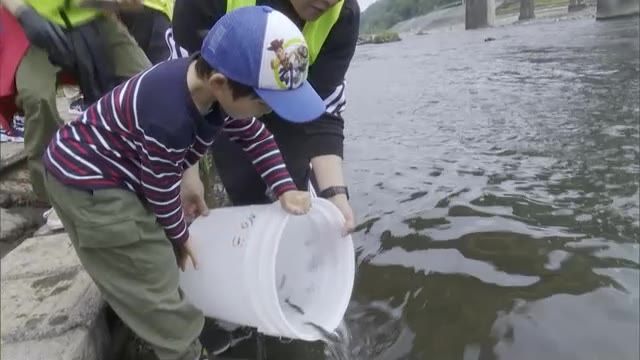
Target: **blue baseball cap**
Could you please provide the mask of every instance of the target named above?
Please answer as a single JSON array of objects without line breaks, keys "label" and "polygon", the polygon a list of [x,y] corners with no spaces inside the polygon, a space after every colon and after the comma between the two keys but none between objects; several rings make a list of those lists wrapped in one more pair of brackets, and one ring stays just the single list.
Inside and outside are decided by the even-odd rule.
[{"label": "blue baseball cap", "polygon": [[309,63],[309,51],[304,37],[296,25],[283,14],[267,6],[250,6],[237,9],[226,14],[213,26],[204,39],[201,50],[201,56],[209,65],[227,77],[242,84],[253,87],[258,96],[274,110],[283,119],[297,123],[312,121],[320,117],[325,111],[325,104],[307,80]]}]

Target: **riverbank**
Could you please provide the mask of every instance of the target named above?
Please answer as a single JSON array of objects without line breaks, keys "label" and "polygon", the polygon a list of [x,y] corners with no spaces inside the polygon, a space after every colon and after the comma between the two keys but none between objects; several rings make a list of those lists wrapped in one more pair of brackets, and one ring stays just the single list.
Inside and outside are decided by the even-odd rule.
[{"label": "riverbank", "polygon": [[[530,20],[519,21],[519,4],[511,2],[507,3],[503,1],[496,1],[496,18],[494,27],[506,26],[514,24],[519,24],[546,19],[575,19],[587,17],[595,17],[595,2],[590,0],[586,2],[586,7],[581,10],[573,12],[568,12],[569,0],[536,0],[535,18]],[[465,30],[465,7],[462,5],[437,11],[399,23],[392,27],[390,31],[398,32],[403,37],[417,34],[424,35],[436,32]]]},{"label": "riverbank", "polygon": [[[105,311],[105,304],[97,288],[82,267],[66,233],[59,231],[55,234],[45,225],[42,215],[47,206],[37,200],[31,188],[23,143],[0,142],[0,232],[1,284],[1,360],[45,359],[68,360],[74,359],[91,360],[115,359],[120,360],[138,360],[155,358],[113,314]],[[212,207],[226,202],[226,194],[216,176],[214,168],[205,179],[208,186],[207,198]],[[70,100],[59,91],[57,99],[58,110],[65,122],[73,120],[75,116],[68,112]]]}]

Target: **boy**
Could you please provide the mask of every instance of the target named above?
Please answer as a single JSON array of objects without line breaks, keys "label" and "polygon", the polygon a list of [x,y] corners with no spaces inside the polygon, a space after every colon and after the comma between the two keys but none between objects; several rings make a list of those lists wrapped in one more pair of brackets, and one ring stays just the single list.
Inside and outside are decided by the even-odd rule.
[{"label": "boy", "polygon": [[[261,116],[272,109],[285,119],[294,122],[311,121],[324,112],[322,100],[308,83],[306,67],[297,74],[300,80],[291,87],[282,85],[270,65],[276,54],[266,49],[273,39],[282,39],[295,48],[307,46],[301,33],[284,15],[267,7],[248,7],[228,14],[210,30],[202,45],[201,52],[191,57],[164,62],[122,84],[86,110],[81,117],[58,131],[43,157],[47,171],[46,183],[53,204],[70,236],[80,260],[116,313],[136,334],[149,343],[160,360],[191,360],[199,358],[201,346],[197,339],[203,326],[203,314],[187,302],[178,287],[178,266],[184,271],[188,259],[197,266],[180,198],[180,185],[185,169],[196,164],[221,129],[243,142],[245,151],[285,209],[294,214],[306,213],[311,205],[308,194],[296,190],[272,136],[258,120],[230,120],[223,115],[222,110],[233,119],[244,119]],[[171,243],[179,250],[177,264]],[[212,232],[210,241],[220,241]]]}]

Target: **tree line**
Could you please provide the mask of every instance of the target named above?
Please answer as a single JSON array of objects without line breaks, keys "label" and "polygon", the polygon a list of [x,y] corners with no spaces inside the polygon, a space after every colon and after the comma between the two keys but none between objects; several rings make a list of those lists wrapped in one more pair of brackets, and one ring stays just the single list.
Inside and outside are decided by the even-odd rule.
[{"label": "tree line", "polygon": [[360,33],[363,34],[375,33],[387,30],[399,22],[423,15],[435,10],[443,8],[453,4],[460,3],[460,0],[380,0],[367,8],[361,16]]}]

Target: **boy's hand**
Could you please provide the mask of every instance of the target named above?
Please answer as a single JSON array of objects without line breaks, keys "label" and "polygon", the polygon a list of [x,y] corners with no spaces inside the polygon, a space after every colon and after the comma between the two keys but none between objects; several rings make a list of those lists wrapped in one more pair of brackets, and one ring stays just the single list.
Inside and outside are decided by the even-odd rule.
[{"label": "boy's hand", "polygon": [[288,191],[281,195],[279,199],[281,205],[284,210],[291,214],[298,215],[306,214],[309,210],[311,206],[311,202],[309,193],[305,191],[299,191]]},{"label": "boy's hand", "polygon": [[193,266],[197,271],[198,267],[198,262],[196,258],[195,252],[193,250],[191,246],[192,242],[192,237],[190,236],[189,238],[182,246],[178,251],[178,265],[183,272],[185,271],[188,259],[190,260]]}]

